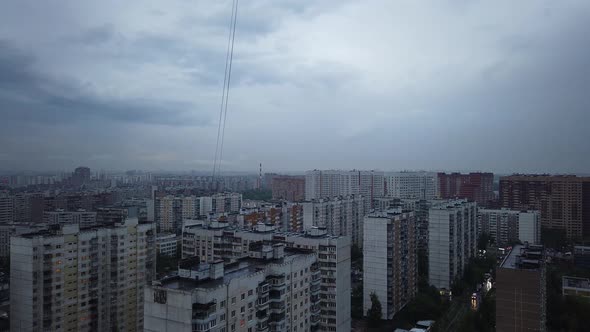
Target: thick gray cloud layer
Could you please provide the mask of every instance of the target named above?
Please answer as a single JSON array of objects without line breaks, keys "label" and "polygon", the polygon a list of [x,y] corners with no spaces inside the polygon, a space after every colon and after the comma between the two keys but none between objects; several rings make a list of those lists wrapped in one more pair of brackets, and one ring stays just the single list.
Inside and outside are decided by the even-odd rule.
[{"label": "thick gray cloud layer", "polygon": [[[442,1],[425,5],[413,1],[253,0],[241,2],[237,28],[234,65],[225,144],[225,169],[254,170],[260,161],[270,170],[300,170],[312,168],[461,169],[546,172],[587,172],[590,168],[590,129],[590,1]],[[74,2],[7,1],[0,4],[0,169],[61,169],[83,164],[105,169],[210,169],[214,152],[231,2],[227,1],[180,1]]]}]

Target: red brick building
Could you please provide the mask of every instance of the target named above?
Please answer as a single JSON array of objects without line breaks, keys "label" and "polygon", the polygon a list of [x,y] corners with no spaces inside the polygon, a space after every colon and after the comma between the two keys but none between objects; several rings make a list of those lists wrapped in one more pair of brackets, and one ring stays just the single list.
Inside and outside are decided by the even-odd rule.
[{"label": "red brick building", "polygon": [[476,202],[482,206],[488,206],[495,198],[493,190],[493,185],[494,177],[493,173],[488,173],[477,172],[468,174],[454,173],[449,174],[443,173],[438,173],[439,196],[444,199],[463,198]]},{"label": "red brick building", "polygon": [[590,239],[590,177],[564,176],[538,175],[513,175],[500,178],[500,201],[502,207],[519,210],[532,209],[540,211],[542,227],[546,228],[563,230],[568,239]]},{"label": "red brick building", "polygon": [[305,176],[274,176],[272,179],[272,199],[284,199],[290,201],[303,201],[305,198]]}]

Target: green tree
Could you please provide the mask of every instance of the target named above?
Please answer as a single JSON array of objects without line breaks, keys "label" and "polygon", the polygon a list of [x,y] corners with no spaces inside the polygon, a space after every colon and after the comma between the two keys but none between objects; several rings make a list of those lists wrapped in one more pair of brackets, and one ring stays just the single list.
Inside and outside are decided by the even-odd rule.
[{"label": "green tree", "polygon": [[376,294],[374,292],[370,294],[371,303],[371,307],[367,312],[367,318],[369,327],[377,327],[381,324],[382,312],[382,307],[380,302]]},{"label": "green tree", "polygon": [[352,317],[357,319],[361,319],[363,315],[363,286],[359,285],[352,290],[351,305],[351,313]]},{"label": "green tree", "polygon": [[362,249],[356,244],[353,244],[351,247],[351,260],[354,261],[362,261],[363,257]]}]

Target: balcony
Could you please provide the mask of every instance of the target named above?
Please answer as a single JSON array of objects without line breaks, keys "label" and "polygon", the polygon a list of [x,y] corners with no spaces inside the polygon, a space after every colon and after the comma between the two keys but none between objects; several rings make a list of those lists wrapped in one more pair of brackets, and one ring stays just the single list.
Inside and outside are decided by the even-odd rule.
[{"label": "balcony", "polygon": [[263,310],[268,307],[269,303],[269,298],[270,297],[266,296],[258,299],[257,298],[256,305],[257,310]]},{"label": "balcony", "polygon": [[274,314],[284,314],[286,309],[286,307],[284,303],[273,303],[271,304],[270,305],[270,311],[271,315]]},{"label": "balcony", "polygon": [[318,295],[320,291],[321,288],[319,284],[320,283],[316,284],[312,283],[311,288],[310,286],[310,291],[312,295]]},{"label": "balcony", "polygon": [[256,331],[259,332],[267,332],[269,331],[269,327],[266,321],[266,320],[263,322],[261,322],[257,323],[256,327]]}]

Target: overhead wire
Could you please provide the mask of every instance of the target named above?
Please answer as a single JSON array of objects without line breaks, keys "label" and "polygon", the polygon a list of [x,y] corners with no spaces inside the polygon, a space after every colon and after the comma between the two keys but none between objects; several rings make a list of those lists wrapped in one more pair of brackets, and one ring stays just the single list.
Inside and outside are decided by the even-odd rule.
[{"label": "overhead wire", "polygon": [[234,46],[236,26],[237,22],[238,4],[239,0],[235,0],[235,12],[234,16],[233,25],[232,37],[230,54],[229,67],[227,81],[227,87],[225,97],[225,103],[224,118],[221,136],[221,141],[219,157],[218,170],[218,174],[220,171],[223,155],[224,139],[227,116],[228,101],[230,89],[231,75],[232,71],[233,57]]},{"label": "overhead wire", "polygon": [[225,124],[227,117],[227,102],[228,102],[232,63],[233,59],[233,52],[235,36],[235,30],[237,18],[237,12],[238,0],[232,0],[232,9],[229,27],[228,43],[227,44],[224,77],[221,100],[220,107],[219,119],[215,155],[213,169],[213,180],[218,175],[221,167],[222,152],[224,139],[225,128]]}]

